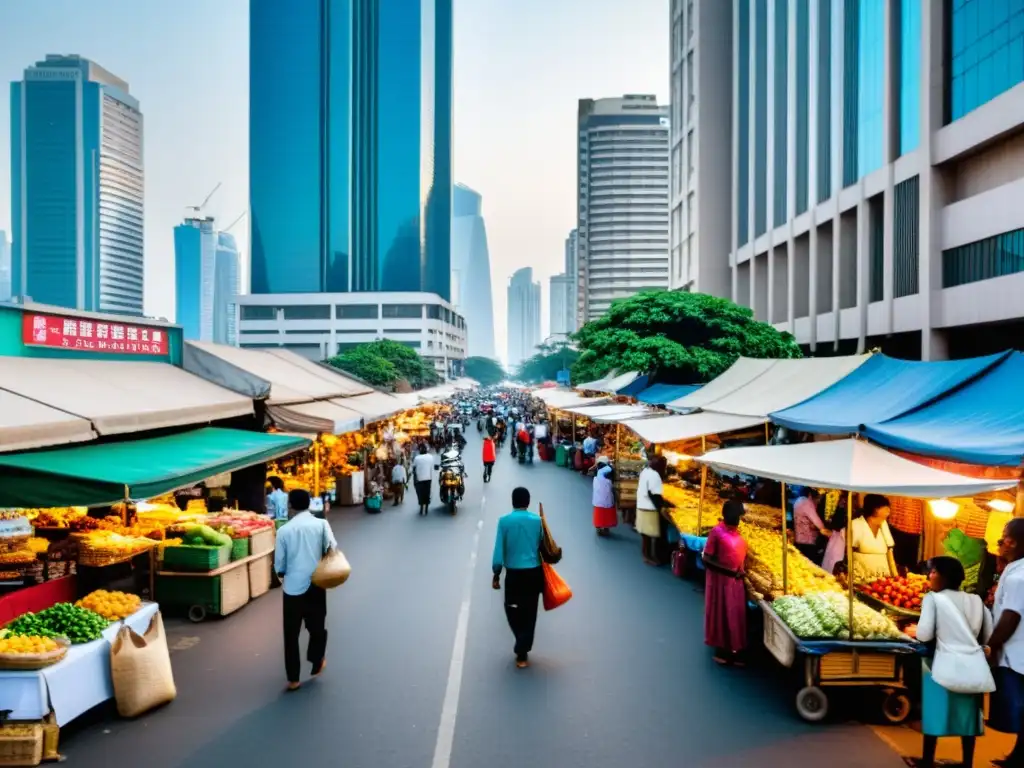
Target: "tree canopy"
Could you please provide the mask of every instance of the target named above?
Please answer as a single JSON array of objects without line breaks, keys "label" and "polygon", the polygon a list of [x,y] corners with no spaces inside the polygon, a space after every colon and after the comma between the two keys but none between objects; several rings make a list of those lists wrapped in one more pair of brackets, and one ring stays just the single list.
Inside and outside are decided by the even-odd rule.
[{"label": "tree canopy", "polygon": [[387,339],[383,339],[357,346],[327,360],[328,364],[354,375],[375,386],[387,388],[393,388],[400,380],[406,380],[415,390],[438,384],[441,380],[431,364],[427,362],[413,349],[403,344]]},{"label": "tree canopy", "polygon": [[466,376],[477,381],[484,387],[489,387],[500,383],[506,378],[505,372],[499,362],[486,357],[475,356],[467,358],[464,362],[464,372]]},{"label": "tree canopy", "polygon": [[517,378],[526,383],[537,383],[556,380],[558,372],[564,368],[569,369],[579,356],[579,352],[567,342],[560,342],[550,345],[542,345],[537,348],[537,352],[521,364],[517,373]]},{"label": "tree canopy", "polygon": [[740,356],[763,358],[799,358],[803,354],[792,336],[754,318],[751,310],[727,300],[703,294],[652,290],[616,301],[602,317],[586,324],[574,335],[581,353],[572,368],[572,379],[576,383],[598,379],[613,371],[636,371],[657,375],[661,381],[684,384],[704,383],[721,374]]}]

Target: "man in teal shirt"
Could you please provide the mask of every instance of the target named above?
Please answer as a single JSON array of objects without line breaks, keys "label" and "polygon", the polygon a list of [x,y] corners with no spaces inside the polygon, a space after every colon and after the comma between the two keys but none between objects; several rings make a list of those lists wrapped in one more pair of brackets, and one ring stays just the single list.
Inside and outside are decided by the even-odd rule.
[{"label": "man in teal shirt", "polygon": [[528,655],[533,645],[539,598],[543,590],[544,581],[540,552],[543,528],[540,516],[529,511],[530,495],[526,488],[518,487],[512,493],[512,511],[499,519],[492,563],[494,577],[492,585],[496,591],[501,587],[500,578],[502,570],[506,570],[504,602],[507,619],[515,638],[514,650],[518,669],[529,666]]}]

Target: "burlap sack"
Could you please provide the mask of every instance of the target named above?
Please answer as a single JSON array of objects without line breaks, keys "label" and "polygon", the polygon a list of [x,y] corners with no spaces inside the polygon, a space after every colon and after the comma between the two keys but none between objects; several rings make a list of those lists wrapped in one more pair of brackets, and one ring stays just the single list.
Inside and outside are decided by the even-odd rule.
[{"label": "burlap sack", "polygon": [[134,717],[175,699],[176,693],[166,636],[160,612],[157,611],[144,635],[140,635],[125,625],[120,629],[111,647],[110,657],[113,686],[119,715],[126,717]]}]

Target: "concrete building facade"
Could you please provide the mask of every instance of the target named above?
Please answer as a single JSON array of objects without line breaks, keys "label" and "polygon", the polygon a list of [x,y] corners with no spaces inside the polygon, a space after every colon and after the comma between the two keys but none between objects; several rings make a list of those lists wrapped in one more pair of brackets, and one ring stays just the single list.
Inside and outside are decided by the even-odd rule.
[{"label": "concrete building facade", "polygon": [[508,314],[507,335],[507,369],[513,371],[523,362],[534,354],[534,350],[541,340],[541,293],[540,284],[534,281],[532,268],[526,267],[515,272],[510,279],[507,294],[507,310]]}]

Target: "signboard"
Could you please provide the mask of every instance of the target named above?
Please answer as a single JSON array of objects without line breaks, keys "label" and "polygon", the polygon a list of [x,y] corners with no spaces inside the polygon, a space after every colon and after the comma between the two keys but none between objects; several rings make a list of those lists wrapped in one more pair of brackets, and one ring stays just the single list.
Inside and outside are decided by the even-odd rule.
[{"label": "signboard", "polygon": [[567,386],[570,384],[570,371],[567,369],[563,369],[558,372],[556,376],[556,380],[560,385]]},{"label": "signboard", "polygon": [[134,354],[167,355],[169,347],[167,329],[113,321],[107,321],[25,312],[23,316],[23,341],[25,345],[114,354]]}]

